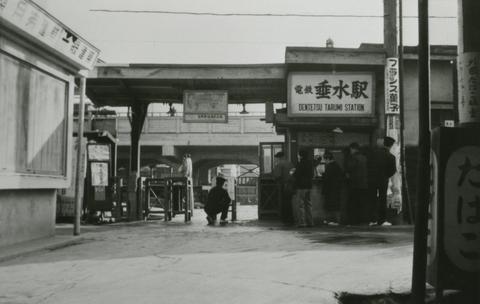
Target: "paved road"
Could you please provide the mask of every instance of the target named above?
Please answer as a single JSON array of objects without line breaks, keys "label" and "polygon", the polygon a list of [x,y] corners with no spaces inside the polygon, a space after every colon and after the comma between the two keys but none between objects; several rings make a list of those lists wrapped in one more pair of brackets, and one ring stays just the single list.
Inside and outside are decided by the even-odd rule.
[{"label": "paved road", "polygon": [[[7,261],[0,264],[0,303],[178,303],[336,303],[335,293],[344,291],[360,293],[382,293],[387,291],[404,292],[409,289],[411,272],[412,229],[407,227],[372,228],[344,227],[337,228],[321,227],[300,230],[284,228],[273,222],[260,223],[254,220],[255,208],[241,207],[239,218],[248,219],[223,227],[208,227],[201,213],[197,212],[192,223],[185,225],[180,217],[169,223],[161,221],[123,225],[89,227],[84,235],[85,240],[77,245]],[[69,233],[70,227],[63,225],[58,228],[60,233]]]}]

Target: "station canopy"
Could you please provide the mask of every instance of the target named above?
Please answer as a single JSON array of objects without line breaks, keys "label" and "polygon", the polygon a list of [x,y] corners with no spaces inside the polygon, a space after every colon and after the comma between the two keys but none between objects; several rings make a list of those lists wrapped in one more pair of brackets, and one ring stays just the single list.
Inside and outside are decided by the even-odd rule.
[{"label": "station canopy", "polygon": [[184,90],[227,90],[230,104],[276,102],[286,102],[286,77],[285,66],[281,64],[220,65],[142,64],[128,64],[124,65],[106,64],[99,64],[90,73],[87,80],[87,95],[92,102],[99,106],[131,106],[137,103],[182,103]]}]

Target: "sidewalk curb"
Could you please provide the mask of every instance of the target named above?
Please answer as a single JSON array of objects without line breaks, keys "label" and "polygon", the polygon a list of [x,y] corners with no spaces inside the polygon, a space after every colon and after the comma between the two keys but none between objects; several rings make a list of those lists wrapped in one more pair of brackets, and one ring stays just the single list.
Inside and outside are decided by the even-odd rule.
[{"label": "sidewalk curb", "polygon": [[[52,237],[43,238],[11,245],[0,248],[0,264],[7,261],[21,257],[30,255],[38,252],[47,251],[51,251],[62,248],[72,246],[83,243],[86,239],[85,236],[71,237],[52,236]],[[35,242],[45,242],[45,244],[36,245]],[[34,243],[32,246],[32,241]]]},{"label": "sidewalk curb", "polygon": [[[88,240],[88,236],[97,232],[88,231],[78,236],[74,236],[56,235],[48,237],[26,241],[19,243],[15,243],[4,247],[0,247],[0,264],[6,261],[44,251],[50,251],[83,243],[84,241]],[[125,227],[138,225],[146,222],[142,220],[137,221],[111,223],[106,230],[109,228],[113,229],[124,226]]]}]

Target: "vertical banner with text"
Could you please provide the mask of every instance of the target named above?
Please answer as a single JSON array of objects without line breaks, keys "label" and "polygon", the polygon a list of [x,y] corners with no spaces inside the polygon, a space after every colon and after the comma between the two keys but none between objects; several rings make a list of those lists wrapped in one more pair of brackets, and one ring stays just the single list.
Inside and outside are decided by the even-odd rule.
[{"label": "vertical banner with text", "polygon": [[391,189],[393,194],[391,208],[396,209],[399,214],[401,212],[402,208],[401,185],[402,181],[401,177],[400,154],[400,93],[399,64],[398,58],[394,57],[386,58],[385,73],[385,103],[386,125],[386,135],[394,139],[395,143],[390,152],[396,157],[397,172],[391,179],[392,185]]}]

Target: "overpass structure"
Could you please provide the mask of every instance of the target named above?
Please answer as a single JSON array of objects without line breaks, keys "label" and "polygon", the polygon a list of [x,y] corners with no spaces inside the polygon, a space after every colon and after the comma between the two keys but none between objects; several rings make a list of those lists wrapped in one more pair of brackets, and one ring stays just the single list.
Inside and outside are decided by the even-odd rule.
[{"label": "overpass structure", "polygon": [[[276,135],[273,123],[266,123],[263,116],[230,116],[227,124],[207,123],[185,123],[181,116],[172,117],[158,116],[147,116],[143,127],[140,141],[141,149],[141,167],[147,166],[151,167],[160,163],[165,163],[171,165],[179,164],[183,154],[187,153],[191,154],[194,171],[193,177],[195,185],[207,184],[208,169],[223,164],[258,164],[258,147],[260,142],[284,142],[284,135]],[[118,147],[118,165],[127,168],[129,163],[130,140],[131,126],[127,116],[118,116],[117,136],[119,140]]]}]

